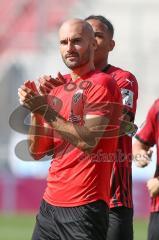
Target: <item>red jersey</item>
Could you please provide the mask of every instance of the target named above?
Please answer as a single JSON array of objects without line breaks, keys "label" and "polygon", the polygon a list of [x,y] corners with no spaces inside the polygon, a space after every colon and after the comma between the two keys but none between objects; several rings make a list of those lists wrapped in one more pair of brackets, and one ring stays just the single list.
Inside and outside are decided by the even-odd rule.
[{"label": "red jersey", "polygon": [[[132,193],[132,138],[126,135],[120,137],[119,140],[116,160],[113,165],[113,169],[111,179],[111,191],[110,208],[121,206],[124,206],[129,208],[133,208]],[[116,81],[120,89],[122,96],[122,101],[124,106],[124,110],[128,113],[132,122],[135,116],[137,102],[138,94],[138,84],[136,79],[133,74],[129,72],[119,68],[109,65],[104,69],[104,73],[105,72],[113,77]]]},{"label": "red jersey", "polygon": [[[55,144],[54,153],[54,158],[51,164],[47,180],[47,187],[43,198],[49,203],[56,206],[71,207],[86,204],[100,199],[104,200],[109,205],[110,189],[110,178],[113,164],[112,155],[116,152],[118,137],[117,138],[118,130],[115,132],[113,137],[108,138],[103,136],[91,154],[86,154],[85,152],[74,146],[67,141],[56,135],[54,130],[54,140]],[[115,81],[107,74],[98,71],[94,71],[72,82],[67,76],[67,83],[58,87],[53,89],[49,95],[53,97],[51,103],[54,109],[58,111],[60,115],[64,117],[68,121],[73,122],[74,126],[83,124],[84,115],[92,115],[105,116],[110,119],[109,125],[106,129],[106,131],[111,124],[118,126],[117,129],[119,129],[119,123],[118,119],[117,108],[115,110],[114,102],[121,105],[121,95]],[[111,106],[110,102],[113,103]]]},{"label": "red jersey", "polygon": [[[156,166],[155,177],[159,177],[159,99],[157,100],[156,100],[152,106],[149,111],[145,122],[139,131],[136,135],[136,138],[141,142],[150,147],[154,146],[156,143],[157,151],[157,161]],[[151,212],[158,212],[159,210],[159,194],[155,197],[151,198]]]}]

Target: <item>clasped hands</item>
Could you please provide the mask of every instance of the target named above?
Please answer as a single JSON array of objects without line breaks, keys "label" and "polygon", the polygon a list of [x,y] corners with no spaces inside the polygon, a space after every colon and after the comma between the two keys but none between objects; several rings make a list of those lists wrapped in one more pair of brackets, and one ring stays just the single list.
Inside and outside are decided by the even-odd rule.
[{"label": "clasped hands", "polygon": [[52,78],[51,76],[47,76],[45,75],[39,78],[37,86],[36,85],[34,81],[30,81],[30,80],[24,82],[24,84],[19,87],[18,92],[19,100],[20,104],[32,112],[36,113],[43,114],[47,111],[48,102],[47,100],[47,96],[51,91],[54,87],[57,87],[65,83],[65,80],[63,76],[59,73],[58,74],[57,78]]}]

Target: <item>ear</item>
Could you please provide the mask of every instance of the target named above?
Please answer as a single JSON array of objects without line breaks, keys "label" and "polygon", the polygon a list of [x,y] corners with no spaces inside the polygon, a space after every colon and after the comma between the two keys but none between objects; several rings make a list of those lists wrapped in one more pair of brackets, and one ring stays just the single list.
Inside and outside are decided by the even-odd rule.
[{"label": "ear", "polygon": [[110,42],[109,51],[112,51],[114,49],[115,45],[115,41],[112,39]]}]

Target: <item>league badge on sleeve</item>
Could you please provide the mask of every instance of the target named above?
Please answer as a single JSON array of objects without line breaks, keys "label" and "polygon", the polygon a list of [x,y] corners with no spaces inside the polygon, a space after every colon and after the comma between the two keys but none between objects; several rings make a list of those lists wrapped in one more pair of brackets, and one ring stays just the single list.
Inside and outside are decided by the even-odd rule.
[{"label": "league badge on sleeve", "polygon": [[134,93],[130,90],[122,88],[121,91],[123,105],[127,106],[131,108],[133,108],[133,101]]}]

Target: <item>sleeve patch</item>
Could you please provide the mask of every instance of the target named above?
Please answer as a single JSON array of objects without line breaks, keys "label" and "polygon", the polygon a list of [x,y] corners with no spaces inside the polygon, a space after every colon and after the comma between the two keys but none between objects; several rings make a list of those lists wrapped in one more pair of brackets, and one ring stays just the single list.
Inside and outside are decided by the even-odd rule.
[{"label": "sleeve patch", "polygon": [[133,103],[134,93],[130,90],[122,88],[121,91],[123,105],[125,105],[131,108],[133,108]]}]

